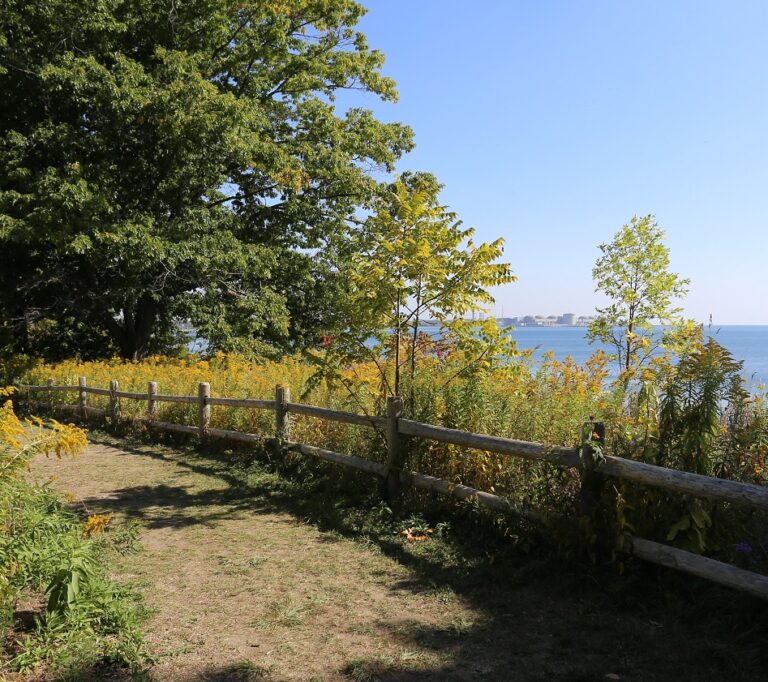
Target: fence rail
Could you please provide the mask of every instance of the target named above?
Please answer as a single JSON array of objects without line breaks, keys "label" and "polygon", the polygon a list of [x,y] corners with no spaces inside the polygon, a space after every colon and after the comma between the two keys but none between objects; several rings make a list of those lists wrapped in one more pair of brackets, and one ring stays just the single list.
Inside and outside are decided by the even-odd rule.
[{"label": "fence rail", "polygon": [[399,419],[399,432],[405,435],[414,436],[491,452],[516,456],[528,459],[536,459],[554,464],[575,467],[579,465],[579,450],[575,448],[569,448],[556,446],[552,447],[541,444],[469,432],[426,424],[406,419]]},{"label": "fence rail", "polygon": [[363,415],[326,408],[313,406],[299,403],[293,403],[289,402],[286,406],[289,412],[317,418],[370,427],[385,427],[387,421],[385,417]]},{"label": "fence rail", "polygon": [[208,404],[235,407],[274,410],[275,408],[275,401],[271,400],[246,399],[228,398],[218,398],[212,397],[208,399]]},{"label": "fence rail", "polygon": [[[254,444],[274,443],[283,448],[373,474],[386,480],[388,492],[395,495],[408,486],[474,501],[482,506],[538,522],[546,520],[543,513],[514,504],[505,497],[406,469],[403,462],[400,436],[421,438],[578,469],[582,477],[582,512],[594,513],[603,479],[607,476],[690,495],[768,510],[768,487],[700,475],[607,455],[601,464],[594,461],[590,444],[584,444],[581,449],[547,445],[437,426],[402,418],[402,402],[399,397],[389,398],[387,416],[364,415],[290,401],[290,390],[278,385],[274,400],[266,400],[210,396],[210,384],[200,383],[197,397],[157,394],[157,382],[149,382],[147,393],[118,391],[118,381],[111,381],[109,389],[89,387],[82,376],[77,385],[56,386],[51,379],[45,386],[21,385],[29,394],[45,392],[49,395],[49,405],[53,405],[52,393],[64,391],[78,392],[78,403],[74,405],[59,404],[61,408],[75,412],[84,418],[94,415],[108,415],[114,420],[119,420],[119,398],[147,401],[147,415],[144,419],[150,428],[208,438],[219,438]],[[638,537],[626,539],[623,551],[644,560],[703,578],[768,600],[768,576],[751,572],[690,552]],[[381,463],[290,440],[290,422],[288,417],[290,413],[378,429],[385,433],[389,461]],[[210,427],[211,406],[273,410],[275,414],[275,438],[269,439],[261,435]],[[155,420],[158,401],[198,405],[198,426],[193,426]],[[88,406],[88,393],[110,397],[108,410]],[[594,439],[601,440],[602,425],[590,430]]]},{"label": "fence rail", "polygon": [[114,392],[115,397],[122,398],[138,400],[143,400],[148,399],[148,395],[140,393],[132,392],[118,391]]}]

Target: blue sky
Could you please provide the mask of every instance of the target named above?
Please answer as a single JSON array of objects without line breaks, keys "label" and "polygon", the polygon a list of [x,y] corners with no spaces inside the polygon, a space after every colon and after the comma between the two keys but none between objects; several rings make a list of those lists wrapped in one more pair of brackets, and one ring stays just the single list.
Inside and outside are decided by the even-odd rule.
[{"label": "blue sky", "polygon": [[431,170],[446,186],[441,198],[486,241],[502,236],[518,282],[495,292],[498,311],[506,315],[575,313],[588,315],[600,301],[590,280],[599,242],[605,242],[634,215],[654,214],[667,235],[673,270],[691,279],[691,292],[683,304],[688,315],[704,322],[711,312],[716,324],[768,322],[768,2],[659,1],[451,0],[361,0],[370,10],[359,26],[371,43],[388,57],[383,71],[397,81],[401,99],[397,104],[381,103],[371,97],[344,97],[340,102],[371,107],[381,119],[402,121],[415,128],[417,148],[400,163],[400,169]]}]

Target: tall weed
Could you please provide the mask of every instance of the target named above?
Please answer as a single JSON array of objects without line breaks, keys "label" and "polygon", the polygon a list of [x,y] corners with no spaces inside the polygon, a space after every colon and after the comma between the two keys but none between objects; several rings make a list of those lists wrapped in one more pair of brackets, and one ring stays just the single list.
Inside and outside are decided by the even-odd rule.
[{"label": "tall weed", "polygon": [[[30,459],[39,454],[61,457],[77,455],[86,445],[85,432],[79,428],[54,421],[45,424],[39,419],[19,420],[14,413],[11,402],[7,401],[0,410],[0,639],[8,644],[2,656],[4,669],[25,671],[46,662],[55,671],[76,668],[106,659],[124,665],[139,667],[145,657],[139,626],[139,611],[133,595],[107,577],[104,566],[112,552],[109,534],[101,534],[108,517],[91,517],[84,524],[50,489],[31,485],[22,476]],[[43,598],[46,606],[36,615],[34,628],[28,632],[14,631],[13,615],[16,603],[23,596],[28,599]],[[125,546],[125,538],[123,533],[117,535],[120,546]]]}]

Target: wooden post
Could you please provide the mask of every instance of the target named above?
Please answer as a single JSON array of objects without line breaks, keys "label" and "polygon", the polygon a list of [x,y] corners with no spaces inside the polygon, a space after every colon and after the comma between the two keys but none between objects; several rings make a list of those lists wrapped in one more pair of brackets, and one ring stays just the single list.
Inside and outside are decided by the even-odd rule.
[{"label": "wooden post", "polygon": [[388,466],[386,480],[386,494],[390,503],[397,503],[402,493],[402,483],[400,477],[403,465],[403,455],[399,435],[399,420],[402,415],[403,405],[401,396],[388,397],[387,404],[387,417],[386,434],[388,457]]},{"label": "wooden post", "polygon": [[79,377],[78,381],[79,391],[79,398],[78,400],[79,412],[81,419],[87,419],[87,394],[84,390],[86,386],[86,377]]},{"label": "wooden post", "polygon": [[116,394],[119,389],[119,384],[118,380],[110,380],[110,391],[109,412],[111,420],[113,426],[115,426],[119,423],[120,415],[120,402],[119,398]]},{"label": "wooden post", "polygon": [[53,410],[53,394],[52,387],[54,384],[53,378],[49,378],[46,382],[48,389],[47,394],[48,404],[48,408],[50,414]]},{"label": "wooden post", "polygon": [[590,549],[595,559],[603,559],[610,551],[611,540],[608,536],[609,530],[607,511],[602,504],[602,497],[605,481],[604,475],[600,471],[600,465],[603,455],[602,449],[605,442],[605,427],[603,423],[595,421],[591,416],[589,421],[585,423],[583,432],[580,468],[581,479],[580,498],[580,509],[582,517],[588,519],[588,526],[589,541],[592,546]]},{"label": "wooden post", "polygon": [[148,384],[148,417],[150,421],[156,420],[157,408],[157,402],[155,398],[158,392],[158,384],[154,381],[150,381]]},{"label": "wooden post", "polygon": [[209,399],[211,394],[210,389],[210,384],[206,382],[199,383],[198,397],[199,401],[198,408],[198,422],[199,436],[201,440],[205,440],[208,430],[210,422],[211,410]]},{"label": "wooden post", "polygon": [[287,406],[291,399],[290,388],[288,387],[277,385],[275,391],[275,436],[278,450],[285,441],[290,440],[290,419]]},{"label": "wooden post", "polygon": [[[15,394],[21,399],[23,383],[20,377],[16,377],[13,381],[13,385],[16,389]],[[31,386],[27,385],[26,392],[26,404],[30,410],[32,405],[31,396],[32,392],[30,387]]]}]

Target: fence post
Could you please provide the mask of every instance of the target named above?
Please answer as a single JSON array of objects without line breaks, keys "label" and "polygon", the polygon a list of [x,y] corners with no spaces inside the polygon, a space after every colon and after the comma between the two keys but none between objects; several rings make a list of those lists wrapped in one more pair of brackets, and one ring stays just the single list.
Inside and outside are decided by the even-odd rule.
[{"label": "fence post", "polygon": [[110,393],[109,412],[113,427],[118,424],[120,417],[120,402],[119,398],[116,394],[119,389],[119,384],[118,380],[110,380]]},{"label": "fence post", "polygon": [[78,402],[79,412],[81,419],[87,419],[87,394],[84,390],[86,386],[86,377],[79,377],[78,380],[79,391],[79,395]]},{"label": "fence post", "polygon": [[[15,390],[14,394],[20,401],[22,398],[23,384],[20,377],[14,377],[12,381],[12,385]],[[26,401],[27,405],[31,405],[31,391],[28,385],[26,391]]]},{"label": "fence post", "polygon": [[607,515],[607,511],[602,503],[602,497],[605,481],[603,474],[599,470],[604,458],[603,449],[605,441],[605,427],[603,422],[597,422],[591,416],[589,421],[584,424],[582,436],[582,446],[580,460],[581,487],[580,492],[580,509],[581,515],[588,525],[587,529],[588,539],[595,559],[603,559],[609,551],[610,540],[608,536],[609,526]]},{"label": "fence post", "polygon": [[53,378],[48,378],[46,382],[48,389],[47,393],[49,414],[53,412],[53,394],[52,387],[54,383]]},{"label": "fence post", "polygon": [[275,434],[277,450],[279,450],[282,444],[290,439],[290,419],[287,405],[291,399],[290,388],[285,386],[277,385],[275,391]]},{"label": "fence post", "polygon": [[209,399],[211,394],[210,389],[210,383],[204,382],[199,384],[198,397],[199,401],[198,408],[198,420],[199,436],[202,441],[206,438],[210,422],[211,411],[211,407],[209,403]]},{"label": "fence post", "polygon": [[[16,389],[13,394],[17,400],[22,400],[22,388],[21,377],[13,377],[13,382],[12,380],[11,385]],[[27,389],[27,405],[29,405],[29,395],[30,397],[29,389]]]},{"label": "fence post", "polygon": [[402,491],[402,482],[400,476],[403,464],[402,450],[399,435],[399,420],[402,415],[403,405],[401,396],[395,396],[387,398],[387,413],[386,436],[388,456],[388,466],[386,480],[386,494],[390,503],[396,503],[400,498]]},{"label": "fence post", "polygon": [[158,392],[158,384],[154,381],[148,381],[148,417],[150,421],[155,421],[157,410],[157,402],[155,398]]}]

